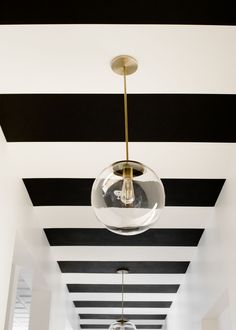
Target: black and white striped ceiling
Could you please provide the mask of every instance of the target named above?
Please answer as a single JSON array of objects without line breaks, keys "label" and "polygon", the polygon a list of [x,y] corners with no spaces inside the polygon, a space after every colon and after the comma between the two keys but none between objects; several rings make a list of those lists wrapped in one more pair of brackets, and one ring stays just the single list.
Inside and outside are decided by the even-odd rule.
[{"label": "black and white striped ceiling", "polygon": [[[177,3],[173,1],[157,3],[145,1],[134,8],[133,2],[126,2],[124,11],[116,10],[105,2],[75,2],[62,6],[42,3],[36,9],[34,4],[18,2],[15,6],[5,1],[0,10],[0,57],[0,123],[7,142],[9,155],[26,187],[39,222],[45,233],[79,317],[81,329],[108,329],[110,323],[121,316],[121,276],[116,273],[117,268],[128,267],[129,271],[125,278],[125,315],[140,329],[161,329],[196,252],[200,240],[227,178],[227,167],[221,165],[222,158],[236,141],[234,118],[236,83],[236,18],[231,1],[212,5],[205,1]],[[104,167],[121,158],[124,152],[122,81],[110,71],[109,62],[113,56],[126,53],[138,58],[140,66],[136,74],[128,79],[131,154],[134,158],[151,166],[162,178],[166,193],[166,206],[158,223],[150,230],[137,236],[125,237],[108,232],[96,219],[90,207],[90,193],[93,180]]]},{"label": "black and white striped ceiling", "polygon": [[[166,194],[166,214],[170,212],[171,224],[154,228],[140,235],[129,237],[116,235],[101,227],[92,214],[86,214],[90,208],[90,191],[94,178],[54,178],[36,177],[32,178],[22,178],[34,206],[49,211],[44,230],[63,275],[64,280],[80,318],[81,329],[107,329],[112,321],[119,318],[121,307],[121,279],[116,270],[123,267],[129,268],[124,289],[125,295],[125,317],[134,321],[138,329],[158,329],[162,327],[169,309],[178,291],[205,227],[200,219],[191,226],[191,217],[188,221],[189,225],[181,227],[175,220],[173,209],[195,213],[198,210],[211,209],[215,204],[225,181],[225,178],[163,178]],[[1,124],[7,140],[11,142],[72,141],[96,140],[97,147],[102,146],[104,141],[122,141],[122,136],[115,136],[122,131],[122,121],[117,119],[113,122],[113,126],[106,137],[101,129],[107,114],[107,110],[115,104],[118,112],[117,100],[121,103],[120,96],[104,95],[26,95],[9,94],[0,96],[1,107],[0,114]],[[228,117],[223,126],[220,118],[214,122],[210,120],[213,109],[210,105],[216,106],[220,114],[220,109],[228,103],[233,107],[234,97],[230,95],[200,95],[162,95],[171,105],[166,109],[174,108],[177,98],[188,99],[188,104],[192,104],[192,111],[197,111],[198,99],[211,99],[214,103],[199,102],[206,107],[200,111],[207,120],[205,129],[201,129],[200,124],[183,114],[176,116],[170,125],[182,125],[181,133],[183,142],[195,140],[204,142],[214,138],[214,142],[234,142],[236,132],[227,125]],[[134,141],[163,141],[168,140],[165,129],[158,131],[156,136],[148,136],[150,130],[144,130],[143,134],[147,131],[146,138],[138,136],[139,132],[134,129]],[[152,118],[151,123],[155,122],[159,116],[155,109],[156,95],[143,95],[148,101]],[[53,223],[49,209],[57,209],[64,214],[63,226],[55,214]],[[98,102],[104,113],[97,120],[93,109]],[[179,141],[179,129],[174,130],[172,126],[172,142]],[[67,222],[74,207],[77,213],[76,221]],[[213,127],[208,125],[221,126],[220,134],[217,138]],[[183,118],[189,124],[176,122],[177,117]],[[132,95],[138,106],[140,95]],[[93,122],[88,129],[86,122]],[[189,137],[192,131],[196,136]],[[133,125],[140,120],[138,116]],[[167,116],[164,110],[162,115]],[[207,132],[208,138],[203,134]]]}]

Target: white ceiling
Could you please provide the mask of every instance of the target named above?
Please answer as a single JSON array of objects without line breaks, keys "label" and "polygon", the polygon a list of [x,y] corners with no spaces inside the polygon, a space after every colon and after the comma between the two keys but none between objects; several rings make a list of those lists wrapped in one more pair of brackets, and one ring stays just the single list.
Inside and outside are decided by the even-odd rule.
[{"label": "white ceiling", "polygon": [[[91,207],[87,206],[53,206],[55,207],[47,206],[35,208],[34,211],[42,228],[77,228],[79,218],[80,228],[103,228],[102,223],[98,221]],[[153,228],[206,228],[208,224],[208,219],[212,216],[214,209],[210,207],[166,207],[162,212],[160,219],[153,226]]]},{"label": "white ceiling", "polygon": [[117,93],[122,92],[122,83],[120,77],[113,74],[109,64],[112,58],[121,54],[129,54],[137,58],[139,65],[139,71],[128,80],[128,91],[134,93],[236,93],[236,26],[149,25],[11,25],[13,26],[3,25],[0,29],[0,93]]},{"label": "white ceiling", "polygon": [[[123,159],[126,145],[122,142],[117,143],[113,142],[104,142],[100,143],[94,142],[88,142],[32,143],[8,143],[7,147],[10,161],[14,164],[16,173],[22,178],[32,177],[67,178],[91,178],[95,177],[106,167],[118,160]],[[130,143],[130,158],[137,160],[152,168],[161,178],[230,178],[235,169],[231,160],[232,155],[235,151],[235,143],[167,143],[151,142],[147,143],[139,142],[137,143]]]}]

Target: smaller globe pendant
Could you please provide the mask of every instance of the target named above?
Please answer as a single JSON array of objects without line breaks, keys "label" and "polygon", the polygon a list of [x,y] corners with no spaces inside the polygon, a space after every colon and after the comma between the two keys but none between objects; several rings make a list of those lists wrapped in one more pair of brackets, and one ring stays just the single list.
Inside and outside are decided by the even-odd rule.
[{"label": "smaller globe pendant", "polygon": [[124,320],[119,320],[114,322],[110,325],[109,330],[136,330],[136,328],[134,324],[132,322]]},{"label": "smaller globe pendant", "polygon": [[158,219],[161,211],[165,204],[165,196],[163,184],[154,172],[148,167],[136,161],[127,161],[123,160],[115,163],[103,170],[99,176],[95,180],[92,188],[91,201],[92,206],[97,217],[109,230],[115,233],[125,235],[133,235],[141,233],[150,228]]}]

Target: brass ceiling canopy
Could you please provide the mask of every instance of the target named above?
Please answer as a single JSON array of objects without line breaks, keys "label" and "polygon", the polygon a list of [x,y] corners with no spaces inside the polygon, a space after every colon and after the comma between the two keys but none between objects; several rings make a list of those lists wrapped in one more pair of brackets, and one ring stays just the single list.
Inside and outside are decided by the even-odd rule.
[{"label": "brass ceiling canopy", "polygon": [[[128,55],[121,55],[112,59],[111,63],[111,67],[114,72],[118,74],[123,76],[124,74],[126,75],[130,75],[136,72],[138,67],[138,63],[136,59]],[[125,73],[124,71],[125,69]]]},{"label": "brass ceiling canopy", "polygon": [[128,274],[129,273],[129,269],[127,268],[119,268],[119,270],[118,268],[116,272],[119,274]]}]

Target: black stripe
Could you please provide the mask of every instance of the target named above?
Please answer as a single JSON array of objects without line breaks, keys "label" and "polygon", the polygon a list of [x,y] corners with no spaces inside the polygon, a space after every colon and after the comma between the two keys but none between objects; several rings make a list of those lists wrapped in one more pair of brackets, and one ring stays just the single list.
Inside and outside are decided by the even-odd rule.
[{"label": "black stripe", "polygon": [[[138,320],[136,319],[143,320],[163,320],[166,318],[166,314],[125,314],[124,317],[124,319],[133,320]],[[120,314],[79,314],[81,320],[82,319],[118,319],[120,318]]]},{"label": "black stripe", "polygon": [[[8,142],[59,141],[109,141],[124,141],[123,104],[123,95],[113,94],[5,94],[0,96],[0,123]],[[129,135],[130,141],[139,142],[153,142],[157,141],[168,142],[236,142],[236,132],[234,124],[234,110],[236,106],[236,95],[198,94],[131,94],[129,98]]]},{"label": "black stripe", "polygon": [[[185,228],[169,229],[150,229],[141,235],[127,236],[119,235],[112,233],[106,229],[98,228],[99,229],[89,228],[49,228],[44,230],[51,246],[57,246],[197,246],[204,230],[202,229]],[[79,225],[79,218],[78,220],[78,227]]]},{"label": "black stripe", "polygon": [[71,0],[64,4],[53,1],[48,2],[30,1],[3,1],[1,6],[0,19],[0,24],[191,24],[214,25],[236,25],[234,2],[225,0],[224,3],[200,0],[196,1],[185,1],[177,2],[173,0],[155,2],[150,0],[142,2],[135,6],[133,2],[127,2],[124,10],[117,9],[107,3],[107,1],[79,1]]},{"label": "black stripe", "polygon": [[[34,206],[53,206],[60,205],[83,206],[88,206],[92,204],[90,203],[91,197],[91,190],[94,179],[74,178],[26,178],[28,179],[23,179],[31,199]],[[162,179],[165,190],[166,198],[166,206],[214,206],[225,181],[224,179],[176,179]]]},{"label": "black stripe", "polygon": [[[111,326],[107,324],[101,325],[103,324],[80,324],[80,327],[83,329],[107,329]],[[149,324],[151,325],[135,325],[137,329],[161,329],[162,327],[162,325],[153,325]]]},{"label": "black stripe", "polygon": [[[166,285],[162,284],[158,285],[137,285],[131,284],[133,285],[124,285],[124,292],[129,293],[175,293],[179,290],[179,285],[173,285],[168,284]],[[67,284],[67,285],[69,292],[100,292],[105,293],[109,292],[116,293],[120,293],[122,289],[121,285],[110,284],[112,285],[106,284]]]},{"label": "black stripe", "polygon": [[80,327],[83,329],[107,329],[111,326],[108,324],[103,324],[105,325],[97,324],[98,325],[90,324],[80,324]]},{"label": "black stripe", "polygon": [[[170,301],[124,301],[124,307],[127,308],[168,308],[171,306],[172,302]],[[80,308],[78,307],[84,308],[82,307],[95,308],[104,308],[102,307],[111,308],[118,308],[122,306],[122,305],[121,301],[74,301],[74,306]]]},{"label": "black stripe", "polygon": [[154,262],[140,261],[110,261],[106,262],[102,261],[59,261],[58,263],[62,272],[65,273],[116,273],[118,269],[125,268],[129,268],[129,273],[148,274],[146,273],[155,274],[159,274],[163,273],[167,274],[176,273],[185,273],[188,267],[189,262],[177,261],[158,261]]},{"label": "black stripe", "polygon": [[135,325],[137,329],[161,329],[162,327],[162,325]]}]

